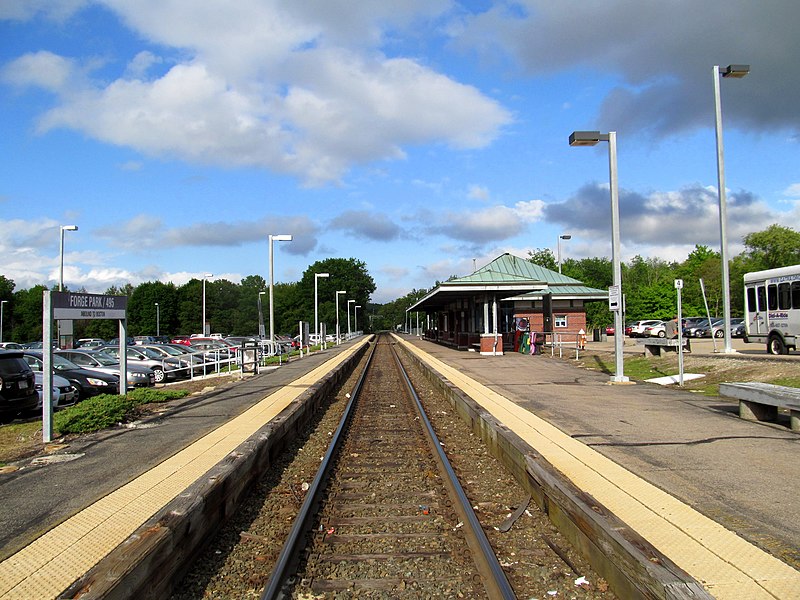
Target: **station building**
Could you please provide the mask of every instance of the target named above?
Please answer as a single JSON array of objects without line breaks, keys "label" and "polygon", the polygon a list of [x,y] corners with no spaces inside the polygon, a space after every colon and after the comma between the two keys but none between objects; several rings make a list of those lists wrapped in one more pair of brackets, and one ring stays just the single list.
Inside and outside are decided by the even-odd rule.
[{"label": "station building", "polygon": [[535,264],[526,259],[505,253],[471,274],[442,283],[408,309],[409,313],[425,313],[423,338],[464,350],[472,350],[494,355],[516,350],[522,333],[540,333],[550,337],[557,336],[564,340],[575,340],[581,330],[587,331],[585,303],[591,301],[608,301],[608,291],[589,287],[579,281]]}]

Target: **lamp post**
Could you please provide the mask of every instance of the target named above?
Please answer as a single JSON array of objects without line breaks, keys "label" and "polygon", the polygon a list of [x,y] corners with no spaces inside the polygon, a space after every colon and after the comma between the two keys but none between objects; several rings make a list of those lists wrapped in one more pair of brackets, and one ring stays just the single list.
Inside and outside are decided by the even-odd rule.
[{"label": "lamp post", "polygon": [[207,279],[213,277],[213,274],[209,273],[205,273],[203,277],[202,296],[202,335],[206,336],[208,332],[206,332],[206,283]]},{"label": "lamp post", "polygon": [[561,274],[562,270],[562,265],[561,244],[561,240],[570,240],[572,235],[558,235],[557,251],[558,265],[558,273]]},{"label": "lamp post", "polygon": [[322,345],[322,340],[319,328],[318,317],[318,278],[328,278],[330,273],[315,273],[314,281],[315,287],[315,297],[314,301],[315,315],[315,334],[317,338],[319,344]]},{"label": "lamp post", "polygon": [[624,376],[623,361],[623,336],[624,328],[622,310],[622,300],[623,296],[621,278],[618,181],[617,162],[616,132],[612,131],[604,135],[598,131],[574,131],[569,138],[570,146],[593,146],[602,141],[607,141],[609,145],[609,164],[611,208],[613,281],[613,290],[616,302],[612,309],[614,313],[615,327],[615,375],[611,378],[611,383],[623,383],[630,380]]},{"label": "lamp post", "polygon": [[273,241],[292,241],[292,235],[286,234],[275,235],[269,234],[269,306],[270,342],[274,342],[274,308],[273,293],[274,287],[273,270]]},{"label": "lamp post", "polygon": [[2,343],[3,339],[3,333],[4,305],[9,301],[7,300],[3,300],[1,301],[0,302],[0,343]]},{"label": "lamp post", "polygon": [[73,225],[66,225],[64,226],[60,226],[60,259],[59,282],[59,291],[63,291],[63,287],[64,255],[64,231],[77,231],[79,226]]},{"label": "lamp post", "polygon": [[339,312],[339,303],[338,299],[340,294],[344,294],[346,293],[345,289],[340,291],[336,291],[335,296],[336,323],[336,333],[337,345],[341,344],[340,335]]},{"label": "lamp post", "polygon": [[[720,233],[722,272],[723,300],[724,335],[724,353],[730,353],[734,352],[731,345],[730,322],[730,287],[726,225],[727,220],[726,197],[723,150],[722,125],[720,90],[720,68],[717,64],[713,66],[713,75],[715,106],[715,119],[716,139],[718,182]],[[750,65],[729,65],[722,73],[722,77],[731,78],[742,78],[750,72]]]},{"label": "lamp post", "polygon": [[156,332],[157,334],[157,338],[160,337],[160,310],[159,303],[154,303],[154,304],[156,308],[157,326]]},{"label": "lamp post", "polygon": [[354,308],[354,333],[358,334],[357,317],[357,310],[362,307],[359,305],[355,305]]},{"label": "lamp post", "polygon": [[348,340],[350,339],[351,335],[350,311],[350,305],[351,303],[355,304],[356,300],[352,299],[349,299],[347,305],[347,312],[348,334]]}]

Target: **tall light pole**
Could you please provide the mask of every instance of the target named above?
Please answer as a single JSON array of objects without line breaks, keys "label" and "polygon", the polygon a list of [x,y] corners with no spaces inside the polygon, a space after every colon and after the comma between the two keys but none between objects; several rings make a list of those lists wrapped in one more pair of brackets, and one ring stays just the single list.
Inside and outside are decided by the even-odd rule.
[{"label": "tall light pole", "polygon": [[64,231],[77,231],[79,226],[73,225],[66,225],[64,226],[60,226],[60,259],[59,282],[59,291],[63,291],[63,282],[64,260]]},{"label": "tall light pole", "polygon": [[318,314],[318,278],[329,278],[329,273],[314,273],[315,295],[314,301],[315,319],[315,332],[319,344],[322,345],[322,339],[321,334],[319,329]]},{"label": "tall light pole", "polygon": [[292,241],[292,235],[286,234],[275,235],[269,234],[269,306],[270,342],[274,342],[274,301],[273,292],[274,288],[273,263],[273,241]]},{"label": "tall light pole", "polygon": [[609,161],[610,183],[612,240],[613,286],[610,296],[610,306],[613,297],[615,301],[612,307],[615,323],[615,375],[611,378],[611,383],[623,383],[630,380],[624,376],[623,361],[623,344],[624,332],[622,300],[623,296],[621,278],[619,215],[616,132],[610,132],[604,135],[598,131],[574,131],[569,138],[570,146],[593,146],[602,141],[607,141],[609,145]]},{"label": "tall light pole", "polygon": [[[727,220],[726,197],[723,150],[722,125],[720,90],[720,67],[716,64],[713,68],[714,93],[715,103],[715,119],[718,181],[720,233],[722,272],[724,332],[724,353],[730,353],[734,352],[731,345],[730,320],[730,287],[726,224]],[[750,72],[750,65],[729,65],[722,73],[722,77],[731,78],[742,78]]]},{"label": "tall light pole", "polygon": [[3,339],[3,333],[4,305],[9,301],[7,300],[3,300],[1,301],[0,302],[0,343],[2,343]]},{"label": "tall light pole", "polygon": [[356,300],[352,299],[350,299],[347,303],[347,312],[348,334],[348,340],[350,339],[351,335],[350,311],[350,305],[351,303],[355,304]]},{"label": "tall light pole", "polygon": [[340,291],[336,291],[335,296],[336,321],[336,333],[337,345],[341,343],[340,336],[339,311],[339,303],[338,299],[340,294],[346,294],[345,289]]},{"label": "tall light pole", "polygon": [[354,308],[354,333],[358,334],[357,317],[357,310],[362,307],[359,305],[355,305]]},{"label": "tall light pole", "polygon": [[562,270],[562,265],[561,244],[561,240],[570,240],[572,235],[568,235],[558,235],[557,249],[558,269],[558,273],[561,274]]},{"label": "tall light pole", "polygon": [[205,273],[203,276],[202,295],[202,335],[205,336],[211,332],[206,332],[206,283],[207,279],[213,277],[213,274],[209,273]]},{"label": "tall light pole", "polygon": [[154,303],[154,304],[156,308],[157,324],[157,338],[160,337],[160,310],[159,303]]}]

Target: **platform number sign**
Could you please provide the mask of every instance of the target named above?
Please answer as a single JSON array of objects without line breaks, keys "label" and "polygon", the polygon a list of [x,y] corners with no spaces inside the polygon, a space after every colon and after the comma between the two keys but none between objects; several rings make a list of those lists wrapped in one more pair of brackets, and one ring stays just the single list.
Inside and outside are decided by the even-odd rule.
[{"label": "platform number sign", "polygon": [[620,287],[613,285],[608,288],[609,292],[609,310],[614,311],[619,311],[621,306],[620,297]]}]

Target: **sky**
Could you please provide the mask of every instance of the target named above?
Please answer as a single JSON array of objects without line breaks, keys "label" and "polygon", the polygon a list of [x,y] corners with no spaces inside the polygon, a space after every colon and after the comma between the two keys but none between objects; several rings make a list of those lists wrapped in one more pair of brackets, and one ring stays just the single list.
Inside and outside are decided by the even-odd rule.
[{"label": "sky", "polygon": [[720,250],[713,65],[750,64],[748,77],[720,79],[730,256],[743,251],[743,236],[776,223],[797,229],[800,215],[800,4],[795,0],[523,0],[519,1],[387,0],[0,0],[0,272],[20,289],[59,283],[61,225],[78,225],[78,231],[64,231],[64,282],[68,289],[102,293],[110,287],[158,280],[179,285],[208,273],[236,282],[249,275],[269,276],[269,235],[291,234],[292,241],[274,242],[274,281],[296,282],[310,265],[327,257],[363,260],[377,287],[371,299],[382,304],[455,275],[465,276],[507,251],[525,258],[531,250],[561,248],[562,258],[611,257],[609,146],[569,147],[569,133],[581,129],[617,133],[621,260],[641,257],[683,261],[697,244]]}]

